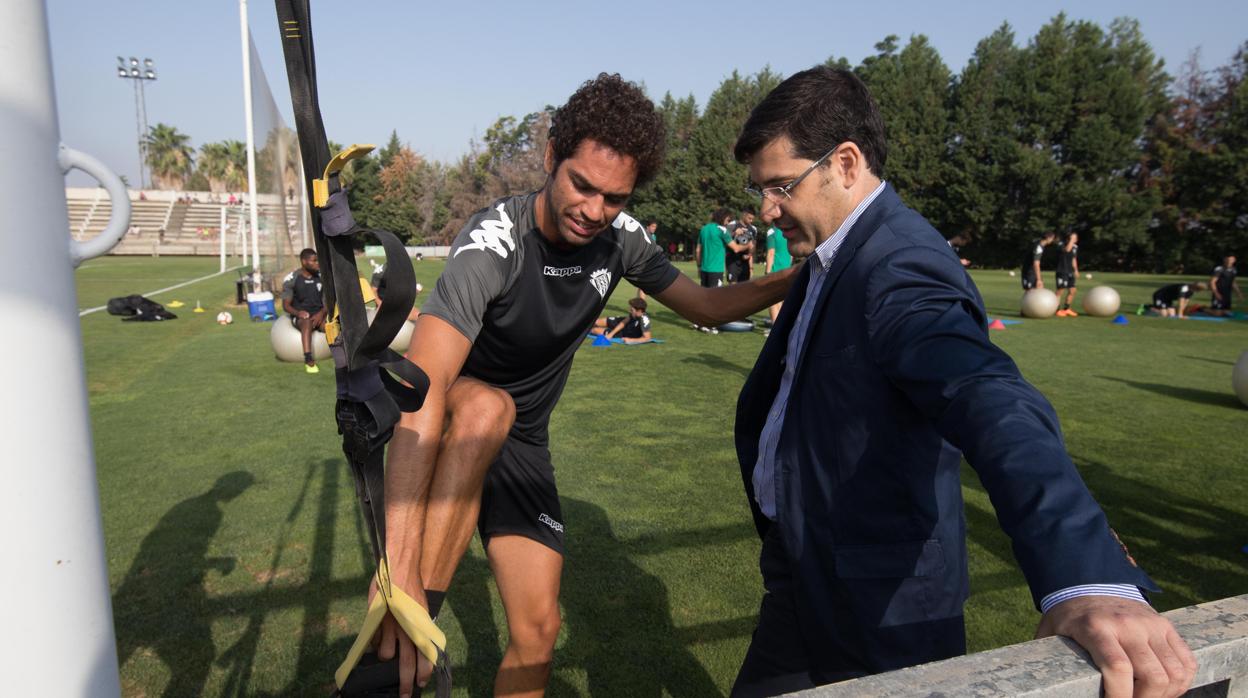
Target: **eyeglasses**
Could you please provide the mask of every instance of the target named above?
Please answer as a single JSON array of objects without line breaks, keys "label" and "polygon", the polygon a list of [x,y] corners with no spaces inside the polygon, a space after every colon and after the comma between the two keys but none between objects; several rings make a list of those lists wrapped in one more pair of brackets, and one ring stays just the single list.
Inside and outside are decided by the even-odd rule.
[{"label": "eyeglasses", "polygon": [[761,201],[770,201],[777,204],[785,203],[792,198],[791,191],[840,147],[839,144],[817,160],[800,175],[785,185],[781,186],[762,188],[750,185],[744,187],[745,192],[756,197]]}]

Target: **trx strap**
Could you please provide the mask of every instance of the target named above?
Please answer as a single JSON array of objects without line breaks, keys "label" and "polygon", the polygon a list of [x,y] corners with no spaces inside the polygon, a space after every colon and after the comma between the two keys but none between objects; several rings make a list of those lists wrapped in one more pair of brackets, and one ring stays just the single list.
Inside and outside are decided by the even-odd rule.
[{"label": "trx strap", "polygon": [[[339,695],[351,695],[347,682],[388,611],[423,655],[434,664],[439,698],[450,695],[451,677],[445,637],[422,606],[390,582],[385,533],[384,451],[402,412],[419,410],[430,384],[425,372],[388,347],[412,309],[416,291],[415,275],[401,240],[387,230],[365,230],[354,222],[338,173],[350,160],[368,153],[373,146],[355,145],[331,158],[318,104],[309,0],[275,0],[305,176],[312,205],[310,215],[317,255],[329,282],[322,287],[329,316],[326,332],[335,364],[337,391],[335,415],[377,562],[377,592],[369,606],[362,629],[335,676]],[[383,245],[386,257],[386,298],[369,327],[353,250],[355,237],[369,233]]]}]

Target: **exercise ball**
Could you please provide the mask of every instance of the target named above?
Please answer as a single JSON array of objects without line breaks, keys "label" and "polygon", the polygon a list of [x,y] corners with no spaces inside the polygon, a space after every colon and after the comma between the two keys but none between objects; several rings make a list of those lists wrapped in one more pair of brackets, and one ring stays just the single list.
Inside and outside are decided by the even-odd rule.
[{"label": "exercise ball", "polygon": [[[292,324],[289,316],[280,316],[274,321],[270,334],[271,345],[276,356],[279,360],[295,363],[300,363],[304,361],[300,330]],[[317,331],[312,334],[312,348],[314,357],[318,360],[330,359],[330,351],[324,332]]]},{"label": "exercise ball", "polygon": [[1022,314],[1027,317],[1039,319],[1052,317],[1058,308],[1059,303],[1056,294],[1048,289],[1036,288],[1028,291],[1022,296],[1021,307]]},{"label": "exercise ball", "polygon": [[[401,327],[399,331],[389,345],[390,348],[401,354],[405,353],[410,345],[412,335],[414,328],[414,323],[408,319]],[[370,327],[377,312],[375,308],[366,308],[367,319]]]},{"label": "exercise ball", "polygon": [[1244,351],[1239,358],[1233,369],[1232,376],[1232,387],[1239,400],[1246,406],[1248,406],[1248,351]]},{"label": "exercise ball", "polygon": [[1085,294],[1082,302],[1084,310],[1090,315],[1098,317],[1111,317],[1119,310],[1121,303],[1120,295],[1111,287],[1102,285],[1095,287]]}]

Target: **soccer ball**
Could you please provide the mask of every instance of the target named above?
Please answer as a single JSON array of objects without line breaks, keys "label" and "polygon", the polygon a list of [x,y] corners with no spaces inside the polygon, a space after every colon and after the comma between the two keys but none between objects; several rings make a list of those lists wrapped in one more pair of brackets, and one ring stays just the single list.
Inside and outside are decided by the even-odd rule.
[{"label": "soccer ball", "polygon": [[221,311],[216,317],[216,321],[221,325],[225,325],[232,324],[233,320],[232,314],[226,311]]},{"label": "soccer ball", "polygon": [[1086,279],[1091,280],[1093,277],[1091,273],[1086,273],[1085,276]]},{"label": "soccer ball", "polygon": [[1010,271],[1009,274],[1010,277],[1014,277],[1016,276],[1016,272],[1014,271]]},{"label": "soccer ball", "polygon": [[417,281],[416,287],[416,291],[418,294],[423,291],[423,285],[418,282]]}]

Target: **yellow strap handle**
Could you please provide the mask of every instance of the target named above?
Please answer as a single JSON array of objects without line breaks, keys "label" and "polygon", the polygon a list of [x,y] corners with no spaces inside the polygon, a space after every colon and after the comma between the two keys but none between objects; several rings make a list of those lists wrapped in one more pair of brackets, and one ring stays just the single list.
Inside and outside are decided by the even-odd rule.
[{"label": "yellow strap handle", "polygon": [[319,208],[323,208],[328,204],[330,193],[330,178],[341,170],[349,161],[364,156],[376,147],[371,144],[353,144],[353,145],[336,154],[327,165],[321,178],[313,180],[313,205]]},{"label": "yellow strap handle", "polygon": [[390,578],[385,560],[381,560],[377,571],[378,591],[370,604],[361,630],[342,664],[335,673],[336,684],[341,688],[369,645],[388,610],[394,615],[403,630],[413,642],[420,653],[436,666],[440,651],[444,652],[446,645],[445,635],[434,623],[427,610],[398,587],[382,582]]}]

